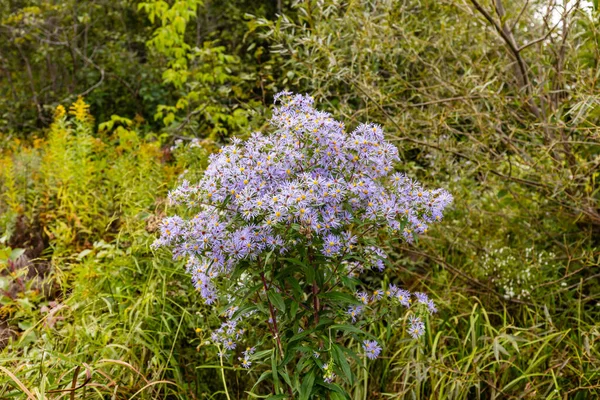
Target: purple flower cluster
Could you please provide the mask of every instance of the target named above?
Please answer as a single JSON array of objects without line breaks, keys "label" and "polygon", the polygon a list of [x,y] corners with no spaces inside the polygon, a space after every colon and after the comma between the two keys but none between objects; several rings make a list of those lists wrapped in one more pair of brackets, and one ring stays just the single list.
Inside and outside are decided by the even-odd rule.
[{"label": "purple flower cluster", "polygon": [[428,298],[428,296],[424,293],[419,292],[415,292],[414,294],[418,302],[419,303],[425,305],[430,313],[434,313],[437,312],[437,308],[432,300]]},{"label": "purple flower cluster", "polygon": [[[392,283],[385,292],[388,297],[397,299],[402,306],[410,307],[411,303],[411,298],[413,295],[416,299],[418,304],[422,304],[426,306],[428,313],[434,313],[438,311],[434,303],[425,293],[417,292],[411,294],[409,291],[399,288]],[[370,295],[363,291],[357,292],[355,296],[361,302],[366,305],[372,302],[380,301],[385,293],[381,290],[376,290]],[[353,316],[354,317],[362,311],[362,307],[350,307],[348,314],[352,310],[357,311]],[[360,311],[356,310],[360,308]]]},{"label": "purple flower cluster", "polygon": [[[396,299],[402,306],[411,307],[411,299],[413,295],[416,300],[414,304],[421,305],[421,307],[431,314],[437,312],[437,308],[434,303],[425,293],[419,292],[411,293],[408,291],[400,288],[391,283],[385,293],[388,298]],[[408,332],[413,338],[417,339],[424,334],[425,326],[420,317],[409,317],[409,327]],[[371,295],[362,291],[356,293],[356,298],[361,302],[367,306],[371,302],[376,302],[382,299],[384,292],[380,290],[375,290]],[[364,311],[364,306],[350,306],[346,312],[351,318],[352,322],[356,322],[359,316]]]},{"label": "purple flower cluster", "polygon": [[228,320],[222,323],[221,327],[213,331],[211,335],[211,340],[216,343],[221,343],[226,350],[232,350],[236,348],[237,342],[245,332],[243,329],[237,327],[239,320],[238,318]]},{"label": "purple flower cluster", "polygon": [[410,306],[410,302],[411,294],[409,291],[402,289],[398,288],[395,284],[391,284],[386,292],[389,297],[396,298],[402,306],[408,307]]},{"label": "purple flower cluster", "polygon": [[237,316],[234,318],[235,313],[239,310],[237,306],[231,306],[222,313],[222,316],[226,318],[219,328],[215,330],[211,333],[211,339],[215,344],[219,344],[226,350],[234,350],[237,346],[238,341],[242,338],[246,331],[240,327],[243,318],[251,316],[255,312],[253,311],[247,312]]},{"label": "purple flower cluster", "polygon": [[243,356],[238,358],[241,363],[241,366],[246,369],[250,368],[250,367],[252,363],[250,359],[250,358],[254,353],[256,349],[253,347],[248,347],[243,353],[242,352]]},{"label": "purple flower cluster", "polygon": [[[175,216],[163,220],[160,237],[153,246],[171,246],[175,256],[188,258],[187,268],[197,289],[209,305],[217,299],[214,279],[228,273],[242,260],[256,260],[263,252],[275,250],[283,254],[297,244],[316,246],[326,258],[333,259],[359,251],[369,265],[360,265],[383,271],[385,254],[380,249],[360,246],[356,234],[349,227],[367,224],[374,228],[386,228],[410,241],[414,234],[425,232],[430,223],[441,219],[443,210],[453,199],[444,189],[426,190],[417,182],[400,173],[394,173],[394,165],[399,159],[396,147],[385,141],[381,128],[374,124],[362,124],[351,132],[346,132],[344,124],[333,119],[330,114],[315,110],[311,97],[282,92],[275,97],[280,106],[275,108],[271,122],[276,131],[269,136],[254,132],[246,142],[235,139],[210,158],[209,165],[200,183],[193,185],[186,181],[170,194],[170,201],[199,210],[190,220]],[[291,226],[300,226],[296,234],[290,233]]]},{"label": "purple flower cluster", "polygon": [[336,375],[333,369],[333,364],[331,363],[324,363],[323,368],[324,372],[323,379],[325,383],[331,383],[335,380],[336,376]]}]

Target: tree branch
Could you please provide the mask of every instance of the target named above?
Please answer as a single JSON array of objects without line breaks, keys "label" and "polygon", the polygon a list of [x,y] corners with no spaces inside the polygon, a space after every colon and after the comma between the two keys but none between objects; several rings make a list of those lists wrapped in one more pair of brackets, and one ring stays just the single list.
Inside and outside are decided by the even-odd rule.
[{"label": "tree branch", "polygon": [[[532,113],[539,119],[541,119],[541,115],[539,109],[533,100],[531,87],[528,76],[528,68],[520,53],[520,51],[515,42],[513,36],[508,27],[504,23],[502,27],[490,14],[487,10],[485,10],[477,0],[469,0],[481,15],[493,26],[504,41],[517,62],[517,77],[529,98],[527,100]],[[504,9],[500,0],[496,0],[495,4],[498,15],[502,18],[504,15]]]}]

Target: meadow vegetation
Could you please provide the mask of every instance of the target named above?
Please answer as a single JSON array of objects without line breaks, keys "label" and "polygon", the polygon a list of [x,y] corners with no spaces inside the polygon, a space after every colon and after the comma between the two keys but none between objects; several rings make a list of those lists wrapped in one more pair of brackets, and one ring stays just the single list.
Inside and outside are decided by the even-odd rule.
[{"label": "meadow vegetation", "polygon": [[[222,359],[209,339],[224,319],[196,291],[183,263],[165,249],[152,249],[163,217],[175,213],[166,196],[184,180],[199,182],[212,155],[234,138],[247,139],[253,131],[266,129],[275,93],[285,89],[314,96],[316,104],[352,129],[362,123],[378,123],[400,154],[398,170],[430,187],[444,186],[455,198],[442,220],[411,244],[381,235],[388,258],[387,275],[407,290],[427,292],[439,310],[425,319],[426,334],[417,341],[407,335],[399,306],[362,328],[383,345],[379,359],[366,363],[348,356],[353,379],[337,381],[351,399],[592,399],[600,396],[600,100],[599,96],[600,18],[597,2],[447,0],[363,1],[319,0],[295,1],[124,0],[0,1],[0,399],[115,398],[222,399],[287,398],[271,381],[285,371],[267,359],[244,370],[236,358]],[[365,275],[366,288],[375,291],[388,283],[375,274]],[[271,342],[270,332],[248,330],[250,342]],[[359,337],[348,336],[346,346],[360,348]]]}]

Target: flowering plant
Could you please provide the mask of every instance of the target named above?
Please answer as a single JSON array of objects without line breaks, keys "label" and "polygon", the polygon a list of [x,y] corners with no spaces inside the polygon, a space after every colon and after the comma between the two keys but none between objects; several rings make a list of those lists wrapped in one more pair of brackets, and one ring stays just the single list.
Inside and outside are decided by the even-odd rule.
[{"label": "flowering plant", "polygon": [[[350,133],[328,113],[315,110],[311,97],[283,92],[277,95],[271,123],[275,129],[270,136],[255,132],[246,142],[236,139],[210,157],[208,168],[198,185],[186,181],[169,195],[173,203],[185,205],[191,214],[189,218],[174,215],[163,220],[160,237],[153,245],[171,247],[175,257],[185,258],[194,283],[206,303],[214,305],[223,317],[223,324],[212,333],[212,341],[219,347],[221,356],[231,356],[247,369],[270,355],[271,370],[262,375],[272,379],[281,396],[307,398],[323,392],[345,393],[334,381],[352,381],[354,376],[348,359],[377,358],[382,350],[379,340],[360,329],[362,318],[377,302],[384,301],[411,309],[408,332],[414,338],[420,337],[426,329],[421,314],[437,310],[424,293],[412,293],[394,285],[368,292],[361,277],[370,270],[380,273],[386,269],[386,253],[377,244],[377,233],[412,241],[417,234],[426,232],[429,224],[442,218],[443,211],[453,197],[443,189],[426,190],[417,182],[394,170],[394,164],[399,160],[397,148],[385,141],[381,127],[364,123]],[[256,329],[265,328],[273,344],[243,344],[249,323]],[[358,354],[344,345],[350,335],[363,343]]]}]

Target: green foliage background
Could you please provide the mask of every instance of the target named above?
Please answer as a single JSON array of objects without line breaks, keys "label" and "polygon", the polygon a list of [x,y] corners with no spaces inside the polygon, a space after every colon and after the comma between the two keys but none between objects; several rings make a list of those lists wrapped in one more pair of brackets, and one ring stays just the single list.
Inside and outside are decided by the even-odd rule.
[{"label": "green foliage background", "polygon": [[353,399],[407,398],[416,399],[588,399],[600,395],[600,141],[599,116],[600,21],[596,3],[537,1],[410,0],[348,1],[335,0],[277,1],[0,0],[0,387],[0,398],[225,398],[223,380],[233,398],[267,398],[274,390],[264,382],[253,385],[271,365],[263,365],[250,373],[219,359],[205,341],[220,319],[195,294],[182,266],[166,253],[149,250],[159,221],[169,210],[163,199],[182,174],[198,178],[210,154],[231,136],[245,137],[254,130],[264,128],[273,94],[283,89],[312,94],[320,106],[352,124],[378,122],[400,149],[405,173],[445,187],[455,195],[455,205],[445,221],[414,245],[388,243],[393,263],[391,274],[408,289],[428,291],[441,310],[428,321],[427,337],[417,344],[403,336],[403,327],[380,321],[368,329],[385,344],[381,360],[368,364],[348,391]]}]

